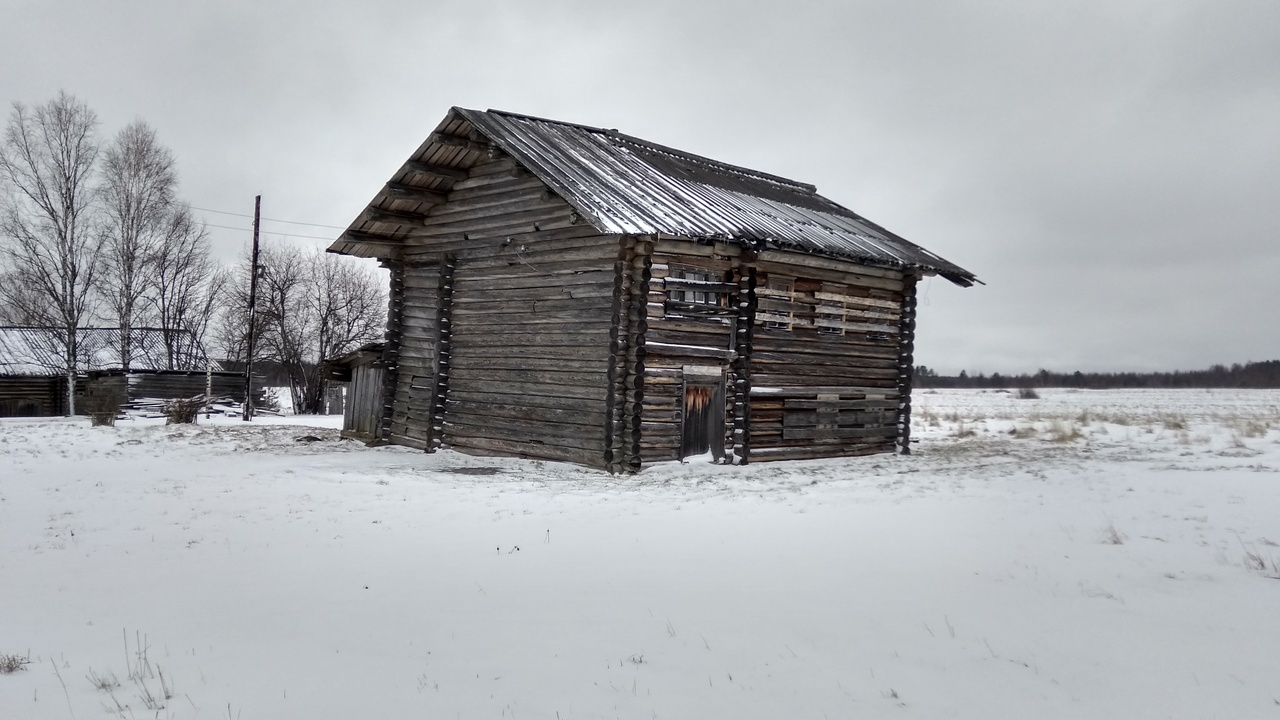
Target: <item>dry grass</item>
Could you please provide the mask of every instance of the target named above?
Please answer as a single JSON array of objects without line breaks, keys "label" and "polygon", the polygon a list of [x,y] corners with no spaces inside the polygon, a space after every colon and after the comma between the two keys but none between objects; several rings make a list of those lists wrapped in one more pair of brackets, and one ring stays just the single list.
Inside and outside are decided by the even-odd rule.
[{"label": "dry grass", "polygon": [[30,662],[28,657],[14,654],[0,654],[0,674],[10,674],[24,669]]},{"label": "dry grass", "polygon": [[1017,425],[1009,431],[1010,436],[1019,440],[1033,439],[1037,437],[1038,433],[1034,427],[1026,425]]},{"label": "dry grass", "polygon": [[166,403],[164,410],[166,417],[166,424],[194,424],[201,410],[204,406],[204,399],[201,395],[193,398],[172,400]]},{"label": "dry grass", "polygon": [[1054,442],[1063,443],[1075,442],[1084,436],[1076,423],[1070,420],[1055,420],[1050,423],[1049,430],[1050,439]]},{"label": "dry grass", "polygon": [[1109,523],[1103,532],[1102,543],[1112,545],[1123,545],[1127,537],[1117,529],[1113,523]]}]

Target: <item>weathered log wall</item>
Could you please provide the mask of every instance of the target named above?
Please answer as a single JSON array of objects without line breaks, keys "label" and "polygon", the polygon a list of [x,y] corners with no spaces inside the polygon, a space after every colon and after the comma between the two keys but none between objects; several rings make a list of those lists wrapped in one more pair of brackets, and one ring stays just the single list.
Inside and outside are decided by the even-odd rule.
[{"label": "weathered log wall", "polygon": [[757,261],[757,307],[751,356],[750,425],[750,456],[751,460],[813,458],[890,452],[899,433],[901,336],[905,284],[902,272],[777,252],[762,252]]},{"label": "weathered log wall", "polygon": [[57,377],[25,376],[0,376],[0,417],[23,417],[60,415],[64,413],[66,399],[65,378]]},{"label": "weathered log wall", "polygon": [[507,157],[473,166],[467,179],[455,182],[446,202],[431,209],[422,228],[408,239],[403,258],[407,269],[425,261],[435,283],[406,271],[406,295],[401,313],[403,332],[396,400],[399,433],[392,432],[392,441],[426,448],[438,444],[469,452],[544,458],[604,467],[609,435],[606,400],[610,391],[610,343],[620,238],[602,235],[579,219],[574,209]]},{"label": "weathered log wall", "polygon": [[[733,363],[738,332],[738,298],[741,269],[737,264],[738,248],[726,245],[713,246],[673,240],[659,240],[650,259],[650,278],[646,299],[647,331],[644,336],[644,385],[639,452],[644,463],[681,459],[687,366],[705,370],[718,367],[723,388],[735,388],[741,369]],[[734,447],[734,411],[742,399],[730,391],[716,394],[725,399],[722,446]],[[707,375],[701,374],[697,380],[706,382]]]}]

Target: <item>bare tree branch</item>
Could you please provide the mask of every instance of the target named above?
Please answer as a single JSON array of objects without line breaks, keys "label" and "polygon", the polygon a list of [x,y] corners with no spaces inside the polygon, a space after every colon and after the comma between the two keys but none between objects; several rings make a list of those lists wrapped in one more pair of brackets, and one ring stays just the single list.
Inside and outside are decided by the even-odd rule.
[{"label": "bare tree branch", "polygon": [[92,110],[72,96],[60,92],[58,97],[31,110],[15,102],[0,147],[0,181],[6,190],[0,198],[0,260],[4,270],[17,284],[0,286],[0,300],[16,305],[24,316],[56,330],[64,347],[68,382],[68,414],[75,414],[74,399],[78,361],[76,330],[92,312],[94,277],[102,240],[95,226],[97,206],[90,182],[99,152],[96,135],[98,121]]},{"label": "bare tree branch", "polygon": [[120,366],[127,371],[130,366],[132,328],[139,325],[143,296],[155,281],[152,276],[154,260],[168,236],[169,223],[177,180],[172,153],[158,142],[155,132],[143,121],[135,121],[122,130],[104,154],[101,191],[104,213],[104,271],[101,276],[101,289],[120,329]]}]

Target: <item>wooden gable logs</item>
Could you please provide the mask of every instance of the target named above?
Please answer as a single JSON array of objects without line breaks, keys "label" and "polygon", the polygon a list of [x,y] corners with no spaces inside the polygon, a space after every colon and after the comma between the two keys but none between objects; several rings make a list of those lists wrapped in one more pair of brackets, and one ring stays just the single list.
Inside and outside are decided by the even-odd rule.
[{"label": "wooden gable logs", "polygon": [[603,235],[576,220],[574,209],[506,158],[473,166],[467,179],[455,182],[447,203],[431,208],[423,225],[406,240],[404,256],[409,260],[447,253],[455,262],[449,282],[448,318],[441,316],[437,364],[441,379],[433,415],[439,444],[459,451],[543,458],[605,467],[609,437],[606,433],[619,237]]}]

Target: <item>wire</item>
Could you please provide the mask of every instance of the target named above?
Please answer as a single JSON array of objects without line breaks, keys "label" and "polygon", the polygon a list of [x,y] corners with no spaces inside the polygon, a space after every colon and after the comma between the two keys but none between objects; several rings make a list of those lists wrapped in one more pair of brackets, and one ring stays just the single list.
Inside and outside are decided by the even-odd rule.
[{"label": "wire", "polygon": [[[305,235],[267,230],[260,230],[261,234],[277,235],[275,236],[333,241],[334,237]],[[209,227],[239,231],[249,232],[253,229],[250,227],[237,227],[206,223],[205,227]]]},{"label": "wire", "polygon": [[[284,220],[260,217],[260,220],[274,222],[289,224],[319,227],[343,230],[348,228],[341,226],[335,226],[323,224]],[[247,218],[252,218],[252,215],[190,206],[194,210]]]}]

